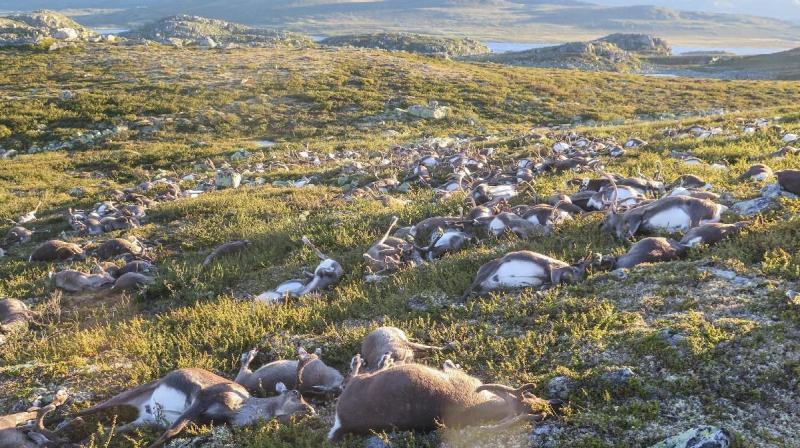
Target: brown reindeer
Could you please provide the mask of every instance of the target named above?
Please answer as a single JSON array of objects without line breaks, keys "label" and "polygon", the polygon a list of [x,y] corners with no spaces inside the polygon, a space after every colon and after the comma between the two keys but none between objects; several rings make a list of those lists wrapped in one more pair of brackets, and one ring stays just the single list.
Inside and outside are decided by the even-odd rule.
[{"label": "brown reindeer", "polygon": [[558,403],[540,399],[530,394],[534,386],[528,384],[517,389],[495,384],[484,384],[478,379],[467,374],[448,361],[442,371],[418,364],[407,364],[393,365],[388,354],[383,360],[381,368],[375,371],[361,374],[360,367],[362,362],[359,355],[353,359],[351,376],[337,404],[335,422],[328,435],[329,439],[336,440],[348,433],[367,433],[386,430],[431,430],[442,424],[448,427],[459,427],[495,423],[490,428],[506,427],[521,421],[533,421],[543,419],[552,406]]}]

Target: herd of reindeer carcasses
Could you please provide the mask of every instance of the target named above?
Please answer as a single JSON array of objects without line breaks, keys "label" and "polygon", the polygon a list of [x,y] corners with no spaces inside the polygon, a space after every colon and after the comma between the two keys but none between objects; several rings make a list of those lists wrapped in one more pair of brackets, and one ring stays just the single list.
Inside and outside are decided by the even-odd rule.
[{"label": "herd of reindeer carcasses", "polygon": [[[588,213],[604,213],[600,226],[622,240],[633,240],[637,235],[681,233],[680,240],[651,235],[635,242],[626,254],[615,258],[593,253],[573,264],[530,251],[515,251],[482,265],[461,300],[489,291],[529,287],[544,287],[581,281],[589,269],[617,269],[678,259],[694,246],[718,243],[749,224],[745,221],[727,224],[719,222],[727,208],[704,180],[689,174],[667,183],[658,177],[626,177],[606,172],[599,156],[621,157],[647,143],[634,138],[619,146],[613,139],[591,139],[571,133],[546,136],[557,141],[545,157],[520,160],[510,169],[492,169],[492,149],[417,146],[392,148],[376,166],[395,165],[396,159],[411,160],[403,181],[434,189],[440,195],[465,194],[469,208],[456,216],[432,216],[413,225],[399,228],[395,217],[384,235],[365,252],[366,280],[376,281],[400,269],[411,268],[509,232],[525,240],[557,232],[563,223]],[[46,416],[67,400],[66,393],[60,391],[50,405],[0,418],[0,447],[69,446],[71,433],[84,417],[123,408],[133,409],[137,419],[116,430],[121,433],[144,424],[168,428],[152,446],[162,445],[191,422],[246,425],[259,419],[286,419],[316,412],[305,400],[323,401],[337,398],[335,420],[328,436],[335,440],[345,434],[387,430],[429,430],[438,426],[500,428],[521,422],[536,422],[558,411],[561,401],[537,398],[530,383],[517,388],[496,384],[484,384],[448,359],[440,370],[413,362],[427,352],[448,349],[411,342],[400,328],[381,327],[368,334],[346,377],[320,360],[321,353],[298,349],[298,359],[273,361],[252,372],[250,365],[258,353],[254,350],[242,355],[240,374],[232,381],[201,369],[183,369],[127,391],[64,420],[52,431],[45,426]],[[93,272],[66,270],[50,274],[55,287],[68,292],[103,291],[134,291],[153,282],[155,269],[145,244],[131,237],[110,239],[89,251],[75,244],[53,239],[35,248],[29,260],[43,262],[96,259]],[[76,234],[91,235],[135,227],[154,203],[183,197],[177,179],[160,179],[167,189],[153,200],[144,194],[153,183],[114,193],[114,199],[95,206],[90,212],[69,210],[68,220]],[[341,278],[345,269],[305,237],[301,239],[322,261],[302,279],[289,280],[255,298],[258,302],[273,303],[323,290]],[[532,181],[546,173],[565,171],[590,174],[572,181],[580,190],[572,195],[557,194],[535,205],[510,205],[514,197],[532,190]],[[774,171],[758,163],[737,178],[741,181],[762,182],[774,176],[786,195],[800,194],[800,170]],[[0,317],[3,333],[35,316],[20,300],[0,300]],[[402,182],[388,177],[347,192],[346,198],[373,197],[391,200],[387,195]],[[24,215],[5,237],[4,246],[26,242],[33,234],[23,226],[36,220],[35,211]],[[249,241],[230,241],[214,249],[202,263],[206,269],[218,260],[247,249]],[[788,146],[776,153],[776,157],[798,152]],[[704,163],[682,155],[687,164]]]}]

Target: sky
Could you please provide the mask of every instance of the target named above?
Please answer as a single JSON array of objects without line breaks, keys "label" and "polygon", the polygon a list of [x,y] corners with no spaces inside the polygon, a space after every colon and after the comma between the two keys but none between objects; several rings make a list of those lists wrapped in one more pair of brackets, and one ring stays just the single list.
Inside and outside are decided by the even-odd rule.
[{"label": "sky", "polygon": [[691,11],[702,11],[743,14],[757,15],[789,20],[800,21],[800,0],[587,0],[590,2],[605,5],[613,6],[647,4]]}]

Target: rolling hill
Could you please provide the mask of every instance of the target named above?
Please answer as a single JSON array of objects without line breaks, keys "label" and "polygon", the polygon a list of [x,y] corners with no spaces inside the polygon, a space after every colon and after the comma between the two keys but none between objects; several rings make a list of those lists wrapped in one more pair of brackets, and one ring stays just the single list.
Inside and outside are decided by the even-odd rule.
[{"label": "rolling hill", "polygon": [[[180,0],[169,2],[118,0],[103,1],[95,0],[34,0],[24,3],[27,9],[43,7],[72,11],[85,24],[123,26],[145,22],[169,15],[187,13],[261,26],[278,27],[314,34],[334,35],[358,32],[404,31],[431,34],[459,35],[491,40],[507,40],[541,42],[560,42],[591,39],[615,32],[658,34],[678,44],[715,45],[734,43],[738,46],[791,47],[800,45],[800,25],[787,21],[762,17],[702,12],[689,12],[654,6],[604,6],[578,1],[556,3],[552,0],[396,0],[373,1],[339,0],[235,0],[222,2],[217,0]],[[20,9],[20,1],[0,0],[0,10]]]}]

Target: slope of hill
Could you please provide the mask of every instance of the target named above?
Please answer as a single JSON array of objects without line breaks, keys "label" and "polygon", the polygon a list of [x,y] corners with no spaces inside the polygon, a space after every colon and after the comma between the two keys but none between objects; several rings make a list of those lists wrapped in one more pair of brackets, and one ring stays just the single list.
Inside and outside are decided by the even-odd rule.
[{"label": "slope of hill", "polygon": [[232,44],[254,46],[269,46],[284,45],[294,47],[305,47],[313,45],[313,41],[302,34],[284,31],[254,28],[239,24],[226,21],[195,16],[179,15],[164,18],[123,34],[126,38],[149,40],[162,43],[179,44],[193,44],[205,46],[230,45]]},{"label": "slope of hill", "polygon": [[404,51],[426,55],[439,55],[451,57],[456,56],[464,56],[489,53],[490,49],[486,45],[469,38],[449,38],[407,33],[376,33],[372,34],[349,35],[330,37],[319,42],[324,45],[337,46],[349,46],[382,49],[392,51]]},{"label": "slope of hill", "polygon": [[[799,25],[775,19],[714,13],[684,12],[661,7],[647,6],[609,7],[580,2],[512,0],[388,0],[377,2],[367,2],[352,0],[234,0],[223,2],[208,0],[179,0],[168,2],[148,2],[135,6],[128,0],[101,2],[94,0],[64,0],[55,3],[64,8],[99,8],[83,14],[81,20],[93,25],[125,25],[150,21],[163,16],[186,13],[229,20],[254,25],[279,26],[308,33],[330,35],[368,32],[401,31],[435,34],[457,33],[483,39],[549,42],[558,42],[593,39],[600,35],[618,32],[658,34],[676,43],[712,44],[735,43],[740,46],[753,45],[780,47],[800,43]],[[0,0],[0,9],[20,7],[18,1]]]},{"label": "slope of hill", "polygon": [[0,18],[0,45],[29,45],[36,44],[46,39],[50,39],[70,41],[77,41],[86,40],[97,37],[96,33],[62,14],[45,10],[34,12],[8,15]]}]

